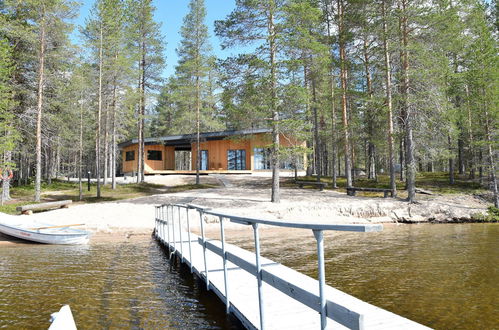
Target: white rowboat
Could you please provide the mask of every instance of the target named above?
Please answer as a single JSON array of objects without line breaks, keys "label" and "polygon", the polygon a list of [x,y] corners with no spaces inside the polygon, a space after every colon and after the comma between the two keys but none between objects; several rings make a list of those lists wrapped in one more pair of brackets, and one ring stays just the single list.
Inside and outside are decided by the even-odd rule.
[{"label": "white rowboat", "polygon": [[87,231],[71,228],[69,227],[75,225],[54,225],[21,221],[27,219],[24,217],[10,216],[0,213],[0,233],[22,239],[45,244],[88,244],[90,233]]},{"label": "white rowboat", "polygon": [[51,321],[52,323],[48,330],[77,330],[77,328],[69,305],[64,305],[59,312],[51,313]]}]

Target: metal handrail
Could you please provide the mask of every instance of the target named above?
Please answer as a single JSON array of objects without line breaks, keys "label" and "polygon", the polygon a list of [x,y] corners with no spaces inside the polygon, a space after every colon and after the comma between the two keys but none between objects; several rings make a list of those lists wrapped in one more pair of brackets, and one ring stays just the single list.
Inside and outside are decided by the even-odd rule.
[{"label": "metal handrail", "polygon": [[[174,217],[173,208],[176,207],[178,211],[179,231],[181,237],[182,227],[180,213],[181,208],[186,209],[186,215],[188,231],[189,256],[192,270],[192,261],[189,216],[189,210],[194,210],[199,213],[200,221],[201,235],[200,242],[203,248],[203,253],[207,290],[210,289],[207,264],[206,259],[206,250],[214,251],[212,244],[208,244],[206,239],[204,226],[203,215],[211,215],[219,218],[222,243],[221,251],[217,254],[221,255],[223,259],[226,312],[230,311],[229,289],[227,273],[227,267],[228,255],[232,257],[231,262],[243,268],[248,269],[237,262],[233,255],[226,251],[224,223],[224,219],[234,223],[245,225],[251,225],[254,232],[255,256],[255,262],[256,268],[254,273],[257,280],[259,307],[260,329],[265,329],[265,318],[262,287],[265,280],[261,264],[259,229],[260,224],[264,225],[312,230],[317,244],[318,266],[319,298],[319,310],[321,321],[321,329],[325,329],[327,324],[327,307],[329,302],[326,301],[325,288],[324,234],[322,233],[326,230],[344,231],[365,232],[377,232],[383,229],[382,224],[324,224],[269,220],[238,216],[214,211],[208,208],[191,204],[165,204],[155,208],[171,208],[171,213],[166,212],[167,220],[157,218],[158,214],[164,215],[164,212],[156,212],[156,223],[166,222],[169,242],[169,226],[173,226],[173,245],[174,253],[177,251],[176,246],[174,228],[175,224]],[[359,324],[355,328],[362,328],[362,317],[359,317]],[[182,240],[180,249],[182,249]]]}]

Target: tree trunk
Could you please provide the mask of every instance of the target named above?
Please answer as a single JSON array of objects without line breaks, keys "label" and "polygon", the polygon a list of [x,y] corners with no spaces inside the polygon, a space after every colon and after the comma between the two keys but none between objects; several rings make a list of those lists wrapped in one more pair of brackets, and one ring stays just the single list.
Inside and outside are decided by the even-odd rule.
[{"label": "tree trunk", "polygon": [[462,127],[460,127],[460,132],[461,130],[460,136],[457,142],[458,142],[458,171],[461,175],[465,173],[464,151],[464,139],[463,134]]},{"label": "tree trunk", "polygon": [[448,143],[449,153],[450,155],[448,160],[449,164],[449,182],[451,185],[455,183],[454,170],[454,160],[452,154],[452,144],[450,135],[448,135]]},{"label": "tree trunk", "polygon": [[318,117],[316,92],[315,81],[315,77],[312,77],[312,110],[313,114],[314,132],[314,137],[315,165],[315,169],[317,181],[319,181],[322,173],[321,164],[320,149],[319,136]]},{"label": "tree trunk", "polygon": [[466,99],[467,99],[466,103],[467,109],[467,128],[469,141],[468,142],[468,147],[469,169],[469,179],[475,179],[475,162],[476,154],[474,150],[474,137],[472,127],[472,122],[471,109],[469,97],[469,90],[467,85],[465,85]]},{"label": "tree trunk", "polygon": [[373,94],[371,74],[369,69],[370,63],[368,51],[368,43],[367,36],[364,35],[363,42],[364,67],[366,83],[367,90],[367,94],[369,99],[367,109],[367,115],[366,113],[368,124],[367,122],[368,134],[367,147],[366,164],[367,178],[376,180],[376,161],[375,157],[376,153],[376,147],[373,141],[374,139],[374,118],[375,120],[374,106],[372,101],[373,99]]},{"label": "tree trunk", "polygon": [[98,105],[96,141],[96,168],[97,190],[97,198],[101,198],[101,170],[100,166],[101,160],[101,126],[102,104],[102,94],[103,56],[103,27],[101,22],[100,27],[99,55],[99,74]]},{"label": "tree trunk", "polygon": [[138,179],[140,183],[145,182],[145,144],[144,139],[145,117],[145,101],[146,103],[145,94],[146,54],[145,43],[143,39],[141,46],[141,55],[142,53],[141,64],[140,98],[139,111],[139,157],[138,159],[140,164],[139,167]]},{"label": "tree trunk", "polygon": [[390,188],[393,192],[393,197],[396,197],[397,193],[396,189],[395,172],[394,140],[393,115],[392,103],[391,78],[391,67],[389,47],[388,38],[388,32],[386,16],[386,4],[385,0],[383,0],[382,3],[383,31],[383,46],[385,65],[384,69],[385,71],[386,99],[387,110],[388,136],[388,151],[390,179]]},{"label": "tree trunk", "polygon": [[347,187],[352,187],[352,178],[350,158],[350,144],[348,120],[347,103],[347,75],[345,42],[344,19],[344,13],[343,0],[337,0],[338,12],[338,24],[339,44],[340,60],[341,76],[342,98],[342,114],[343,124],[345,168],[346,183]]},{"label": "tree trunk", "polygon": [[335,86],[334,71],[334,63],[335,57],[334,42],[332,38],[331,26],[332,22],[331,21],[334,4],[331,2],[331,9],[327,4],[325,5],[327,24],[327,31],[328,37],[330,41],[330,53],[331,55],[329,73],[330,77],[329,82],[330,86],[331,106],[331,140],[332,146],[331,165],[332,185],[333,189],[337,189],[337,170],[336,161],[338,156],[337,145],[337,136],[335,100],[335,94],[334,90]]},{"label": "tree trunk", "polygon": [[38,58],[39,65],[38,74],[37,108],[36,133],[36,167],[35,190],[35,194],[34,198],[35,202],[39,202],[41,193],[41,177],[42,173],[41,156],[41,149],[42,143],[41,138],[42,113],[43,105],[44,74],[45,48],[45,43],[46,39],[45,34],[45,14],[43,11],[42,15],[43,15],[40,25],[39,51]]},{"label": "tree trunk", "polygon": [[483,185],[483,171],[483,152],[482,147],[479,147],[479,181],[480,185]]},{"label": "tree trunk", "polygon": [[79,140],[78,161],[78,167],[77,171],[78,175],[79,199],[80,201],[83,200],[83,196],[82,175],[82,170],[83,148],[83,95],[81,95],[80,104],[80,125]]},{"label": "tree trunk", "polygon": [[271,100],[272,122],[272,140],[273,142],[271,155],[272,171],[272,181],[271,202],[277,203],[280,202],[279,168],[279,125],[279,115],[277,107],[277,78],[276,55],[276,34],[274,22],[274,16],[275,4],[273,0],[271,0],[269,10],[268,29],[270,57],[271,81]]},{"label": "tree trunk", "polygon": [[[11,200],[10,191],[10,183],[12,179],[8,177],[11,171],[9,167],[6,167],[2,173],[2,177],[0,177],[0,180],[2,180],[2,193],[1,195],[2,199],[2,203],[6,201],[7,201]],[[4,164],[10,164],[12,160],[12,151],[8,150],[7,149],[4,153]],[[9,135],[9,132],[7,132],[7,135]]]},{"label": "tree trunk", "polygon": [[[200,185],[200,173],[201,161],[200,138],[200,112],[201,102],[200,97],[201,99],[200,92],[200,82],[199,71],[196,77],[196,185]],[[198,69],[200,64],[201,63],[198,63]],[[198,57],[199,59],[199,54]]]},{"label": "tree trunk", "polygon": [[58,178],[60,173],[61,160],[60,143],[60,139],[59,137],[59,142],[56,150],[55,165],[55,176],[56,180]]},{"label": "tree trunk", "polygon": [[109,138],[108,121],[109,105],[107,101],[106,103],[105,111],[103,114],[103,122],[104,136],[103,143],[104,149],[103,153],[104,153],[103,175],[103,185],[107,185],[107,181],[109,173],[108,174],[109,158]]},{"label": "tree trunk", "polygon": [[[141,106],[142,99],[143,98],[139,97],[139,102],[137,110],[138,118],[137,117],[138,137],[138,144],[137,167],[137,173],[136,182],[139,183],[141,182],[141,177],[140,173],[142,172],[142,167],[144,163],[142,161],[144,154],[144,146],[142,142],[143,122],[141,118],[141,112],[142,104]],[[140,72],[138,88],[139,88],[139,94],[141,90],[141,83],[142,79],[141,78],[142,72]]]},{"label": "tree trunk", "polygon": [[415,202],[415,184],[416,168],[414,152],[413,130],[412,125],[412,116],[411,109],[409,105],[409,61],[408,38],[409,37],[407,10],[406,11],[407,0],[401,0],[401,4],[402,10],[401,14],[402,40],[402,97],[403,107],[406,113],[405,119],[406,151],[406,161],[407,165],[406,169],[407,173],[406,178],[406,184],[408,193],[408,197],[407,199],[410,203]]},{"label": "tree trunk", "polygon": [[52,181],[52,168],[53,166],[52,161],[54,154],[54,153],[52,149],[51,142],[52,136],[48,136],[46,140],[47,145],[44,149],[45,151],[44,163],[45,167],[45,173],[44,177],[48,185],[51,185]]},{"label": "tree trunk", "polygon": [[[116,102],[117,80],[117,72],[115,72],[113,87],[113,95],[111,119],[111,132],[112,136],[111,147],[111,178],[112,182],[111,186],[114,191],[116,188],[116,157],[117,153],[116,148]],[[116,53],[115,60],[117,60],[118,56]]]}]

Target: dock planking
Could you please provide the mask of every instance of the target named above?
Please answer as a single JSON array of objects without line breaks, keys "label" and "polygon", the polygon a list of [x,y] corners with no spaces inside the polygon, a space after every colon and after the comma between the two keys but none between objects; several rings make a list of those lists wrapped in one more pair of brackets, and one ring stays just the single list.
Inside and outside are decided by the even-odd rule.
[{"label": "dock planking", "polygon": [[[225,242],[209,239],[203,244],[203,238],[186,230],[185,217],[183,222],[177,214],[170,222],[156,217],[155,237],[207,284],[207,288],[213,291],[227,307],[227,311],[232,313],[249,329],[261,329],[256,261],[254,253]],[[321,329],[319,282],[312,278],[267,258],[260,257],[262,282],[261,290],[264,314],[264,329]],[[325,286],[326,309],[328,318],[326,328],[331,329],[429,329],[424,326],[400,316],[367,303],[332,287]],[[206,276],[203,245],[206,249],[206,266],[208,276]],[[191,216],[191,221],[198,217]],[[225,265],[223,256],[225,251]]]}]

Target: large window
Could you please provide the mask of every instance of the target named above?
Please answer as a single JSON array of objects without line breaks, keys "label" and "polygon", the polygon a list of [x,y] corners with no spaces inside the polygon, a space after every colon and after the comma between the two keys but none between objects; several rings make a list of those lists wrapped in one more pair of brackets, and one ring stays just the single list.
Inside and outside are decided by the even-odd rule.
[{"label": "large window", "polygon": [[135,152],[133,151],[127,151],[125,155],[125,161],[133,161],[135,158]]},{"label": "large window", "polygon": [[246,168],[246,151],[244,150],[228,150],[228,170],[245,170]]},{"label": "large window", "polygon": [[147,158],[148,160],[152,160],[161,161],[162,159],[162,152],[158,150],[148,150],[147,154]]},{"label": "large window", "polygon": [[[271,148],[254,148],[254,162],[255,170],[266,170],[271,169]],[[297,169],[303,169],[303,156],[299,155],[290,155],[288,156],[281,156],[279,165],[280,169],[291,170],[295,168],[295,164]]]},{"label": "large window", "polygon": [[201,159],[200,170],[208,170],[208,150],[201,150]]},{"label": "large window", "polygon": [[270,154],[271,156],[270,149],[268,148],[254,148],[254,165],[256,170],[263,170],[270,169],[271,167],[271,163],[270,161],[271,159]]}]

